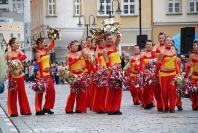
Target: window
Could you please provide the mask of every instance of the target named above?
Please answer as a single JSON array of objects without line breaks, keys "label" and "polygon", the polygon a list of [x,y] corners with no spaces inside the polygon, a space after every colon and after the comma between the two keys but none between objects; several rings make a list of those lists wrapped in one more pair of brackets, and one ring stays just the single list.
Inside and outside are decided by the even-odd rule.
[{"label": "window", "polygon": [[80,0],[74,0],[74,16],[79,16],[80,14]]},{"label": "window", "polygon": [[19,34],[18,32],[17,37],[20,38],[20,33]]},{"label": "window", "polygon": [[192,13],[198,13],[198,0],[190,0],[189,3],[189,12]]},{"label": "window", "polygon": [[56,0],[48,0],[48,15],[51,16],[55,16],[56,14]]},{"label": "window", "polygon": [[105,16],[109,15],[109,11],[111,11],[112,7],[111,8],[112,4],[112,0],[98,0],[98,12],[101,8],[103,12],[99,12],[100,15]]},{"label": "window", "polygon": [[13,38],[13,33],[12,34],[11,32],[10,37]]},{"label": "window", "polygon": [[168,13],[174,14],[181,13],[181,4],[180,0],[168,0]]},{"label": "window", "polygon": [[135,1],[137,0],[123,0],[122,3],[123,1],[122,5],[123,11],[123,15],[134,15],[135,13]]}]

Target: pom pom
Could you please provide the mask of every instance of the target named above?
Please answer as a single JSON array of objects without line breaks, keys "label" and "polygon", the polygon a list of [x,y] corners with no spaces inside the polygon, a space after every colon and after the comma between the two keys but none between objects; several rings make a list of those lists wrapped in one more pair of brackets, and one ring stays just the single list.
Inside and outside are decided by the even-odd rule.
[{"label": "pom pom", "polygon": [[48,80],[50,79],[43,78],[41,79],[36,79],[34,83],[32,83],[32,90],[36,92],[41,93],[45,92],[48,88]]},{"label": "pom pom", "polygon": [[48,28],[47,34],[48,32],[48,38],[54,40],[60,40],[61,38],[61,34],[59,33],[60,31],[54,28],[48,26],[47,28]]}]

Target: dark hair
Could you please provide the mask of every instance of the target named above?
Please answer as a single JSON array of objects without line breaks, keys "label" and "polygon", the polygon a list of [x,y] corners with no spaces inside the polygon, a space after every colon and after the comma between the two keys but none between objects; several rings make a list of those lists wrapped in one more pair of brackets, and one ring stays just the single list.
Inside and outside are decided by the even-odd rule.
[{"label": "dark hair", "polygon": [[158,35],[158,37],[162,35],[164,35],[165,38],[166,36],[167,35],[163,32],[160,32]]},{"label": "dark hair", "polygon": [[87,36],[86,39],[86,41],[91,38],[93,38],[91,36]]},{"label": "dark hair", "polygon": [[[172,38],[170,36],[166,36],[165,39],[166,41],[167,39],[168,38]],[[171,40],[172,40],[173,39],[171,39]]]},{"label": "dark hair", "polygon": [[108,35],[107,33],[104,37],[105,41],[109,35],[110,36],[112,35],[108,33]]},{"label": "dark hair", "polygon": [[153,43],[152,40],[147,40],[146,43],[149,42]]},{"label": "dark hair", "polygon": [[8,44],[9,44],[11,48],[13,43],[14,45],[14,41],[15,42],[17,38],[14,37],[10,39]]},{"label": "dark hair", "polygon": [[198,44],[198,40],[195,40],[192,42]]},{"label": "dark hair", "polygon": [[97,39],[97,44],[98,44],[102,41],[104,41],[104,39],[105,38],[101,37]]},{"label": "dark hair", "polygon": [[93,40],[96,40],[97,43],[97,39],[96,38],[92,38],[91,41],[92,44]]},{"label": "dark hair", "polygon": [[44,41],[46,39],[42,37],[38,38],[36,41],[36,45],[38,45]]},{"label": "dark hair", "polygon": [[80,45],[79,44],[78,49],[77,51],[81,51],[82,50],[82,46]]},{"label": "dark hair", "polygon": [[82,45],[83,41],[87,41],[85,40],[81,40],[80,43],[80,45]]}]

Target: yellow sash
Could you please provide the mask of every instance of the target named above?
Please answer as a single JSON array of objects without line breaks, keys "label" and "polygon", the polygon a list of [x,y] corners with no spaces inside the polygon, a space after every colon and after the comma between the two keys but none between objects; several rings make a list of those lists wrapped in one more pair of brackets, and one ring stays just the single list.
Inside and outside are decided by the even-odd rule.
[{"label": "yellow sash", "polygon": [[109,56],[109,58],[111,65],[120,64],[121,62],[121,61],[120,57],[119,52],[113,52],[115,53],[111,53],[107,56]]}]

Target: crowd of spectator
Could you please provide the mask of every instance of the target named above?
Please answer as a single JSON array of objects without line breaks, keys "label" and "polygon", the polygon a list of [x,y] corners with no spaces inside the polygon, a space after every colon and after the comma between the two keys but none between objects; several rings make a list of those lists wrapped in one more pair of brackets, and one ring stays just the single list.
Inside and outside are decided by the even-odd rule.
[{"label": "crowd of spectator", "polygon": [[[31,60],[23,62],[24,70],[23,69],[25,76],[25,81],[27,82],[31,82],[35,81],[37,72],[38,70],[38,64],[34,61],[32,60],[30,61]],[[65,63],[63,62],[56,62],[52,64],[51,63],[51,67],[50,72],[53,79],[56,84],[65,83],[59,79],[58,72],[59,72],[61,68],[65,66]]]}]

